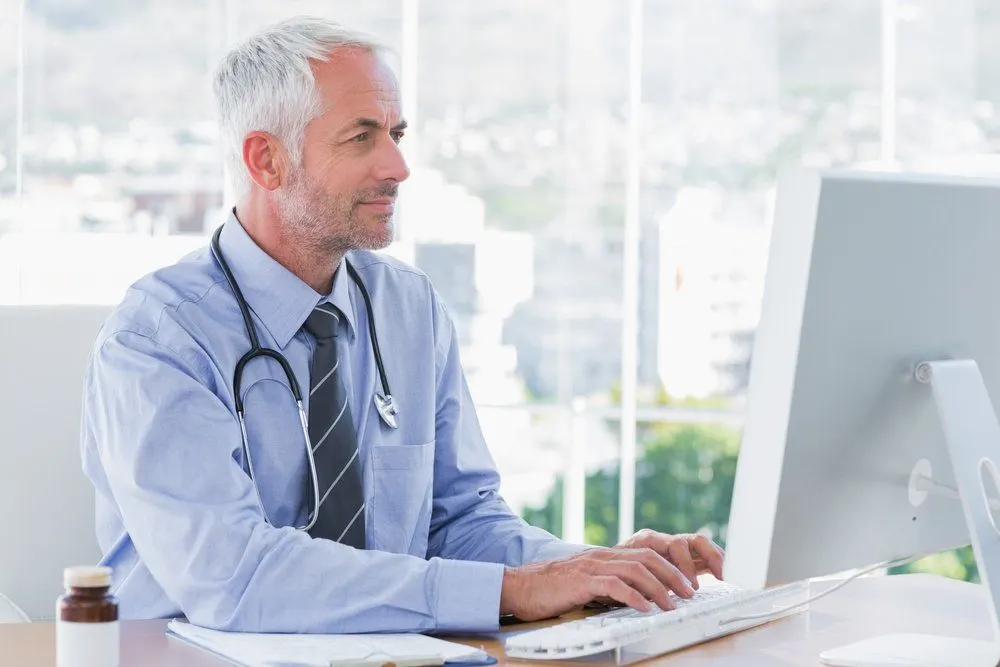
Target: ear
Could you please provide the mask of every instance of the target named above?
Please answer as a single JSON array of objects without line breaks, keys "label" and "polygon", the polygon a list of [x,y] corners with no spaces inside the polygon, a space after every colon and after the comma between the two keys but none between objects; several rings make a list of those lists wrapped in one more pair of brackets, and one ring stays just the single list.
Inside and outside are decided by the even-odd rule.
[{"label": "ear", "polygon": [[243,160],[252,181],[262,188],[269,191],[275,190],[284,182],[286,173],[287,156],[281,143],[274,135],[260,131],[254,131],[245,136],[243,143]]}]

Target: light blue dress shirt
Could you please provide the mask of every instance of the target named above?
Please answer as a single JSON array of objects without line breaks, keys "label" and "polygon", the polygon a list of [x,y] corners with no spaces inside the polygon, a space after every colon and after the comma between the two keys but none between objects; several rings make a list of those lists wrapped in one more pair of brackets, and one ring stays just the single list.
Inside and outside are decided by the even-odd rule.
[{"label": "light blue dress shirt", "polygon": [[344,313],[338,345],[360,449],[366,502],[367,550],[357,550],[295,530],[306,517],[306,456],[297,411],[281,368],[269,358],[248,364],[242,381],[249,443],[260,493],[275,527],[265,522],[244,461],[232,387],[235,364],[250,346],[237,303],[208,247],[136,282],[99,333],[85,380],[82,442],[83,466],[97,491],[97,534],[125,618],[186,616],[192,622],[213,628],[263,632],[344,632],[494,629],[497,625],[503,567],[572,554],[584,547],[564,543],[513,515],[498,493],[499,477],[484,441],[460,363],[457,336],[449,312],[424,274],[395,260],[365,251],[347,254],[370,293],[384,364],[400,412],[398,431],[384,426],[372,402],[377,377],[363,297],[344,270],[337,270],[331,295],[321,296],[261,250],[232,215],[221,234],[221,249],[248,301],[261,343],[286,355],[307,401],[314,339],[301,327],[316,304],[329,300]]}]

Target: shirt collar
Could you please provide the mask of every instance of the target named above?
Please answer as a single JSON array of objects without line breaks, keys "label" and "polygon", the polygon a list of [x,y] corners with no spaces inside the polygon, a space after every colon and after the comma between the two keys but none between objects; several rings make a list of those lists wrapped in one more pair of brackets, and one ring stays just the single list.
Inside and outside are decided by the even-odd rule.
[{"label": "shirt collar", "polygon": [[352,281],[345,267],[346,257],[341,262],[334,276],[333,285],[330,295],[322,298],[320,303],[327,302],[335,306],[344,314],[350,339],[353,343],[356,335],[356,315],[353,293],[350,287]]},{"label": "shirt collar", "polygon": [[249,235],[232,211],[223,227],[220,239],[220,248],[248,305],[280,348],[284,348],[303,325],[308,316],[318,304],[329,301],[344,313],[351,339],[355,337],[355,314],[346,271],[338,269],[330,296],[322,296],[261,249]]}]

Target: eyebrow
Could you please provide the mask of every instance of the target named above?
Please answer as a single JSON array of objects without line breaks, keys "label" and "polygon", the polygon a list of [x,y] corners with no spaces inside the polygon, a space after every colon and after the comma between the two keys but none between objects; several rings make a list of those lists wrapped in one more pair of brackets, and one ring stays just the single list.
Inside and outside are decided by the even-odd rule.
[{"label": "eyebrow", "polygon": [[[376,119],[372,118],[360,117],[362,118],[357,118],[351,126],[350,129],[360,128],[375,129],[383,129],[384,125]],[[408,126],[407,120],[402,120],[390,128],[390,131],[404,131]]]}]

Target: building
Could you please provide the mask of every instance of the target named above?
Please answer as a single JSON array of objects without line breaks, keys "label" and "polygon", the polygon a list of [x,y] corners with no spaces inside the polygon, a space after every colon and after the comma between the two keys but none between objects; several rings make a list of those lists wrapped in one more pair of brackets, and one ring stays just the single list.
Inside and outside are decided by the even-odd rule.
[{"label": "building", "polygon": [[151,221],[154,230],[164,233],[179,234],[204,234],[210,226],[220,224],[214,216],[223,204],[223,185],[221,169],[218,173],[206,174],[187,172],[171,175],[152,175],[136,177],[125,187],[125,193],[132,201],[135,214]]},{"label": "building", "polygon": [[[516,347],[518,354],[518,369],[532,394],[566,403],[576,396],[608,395],[620,384],[622,349],[623,237],[621,227],[595,226],[576,228],[571,235],[551,229],[538,235],[534,269],[535,288],[531,298],[519,305],[505,326],[504,339]],[[640,384],[655,388],[658,384],[657,359],[659,316],[659,229],[654,225],[645,225],[641,233],[638,375]]]},{"label": "building", "polygon": [[688,188],[680,191],[676,204],[661,221],[661,288],[659,372],[667,394],[677,397],[741,396],[747,388],[754,333],[759,320],[770,235],[770,196],[764,193],[735,196],[712,189]]}]

